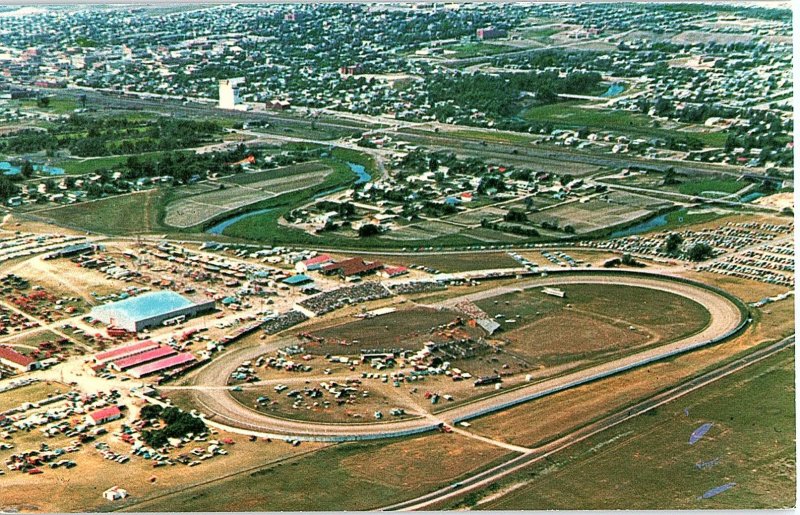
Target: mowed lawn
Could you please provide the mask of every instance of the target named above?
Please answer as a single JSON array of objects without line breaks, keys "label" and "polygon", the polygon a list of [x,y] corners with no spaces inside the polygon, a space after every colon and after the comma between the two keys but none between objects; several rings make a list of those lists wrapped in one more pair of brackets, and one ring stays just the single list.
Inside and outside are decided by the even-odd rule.
[{"label": "mowed lawn", "polygon": [[213,483],[131,507],[137,511],[312,511],[367,510],[377,508],[422,494],[453,481],[469,473],[487,466],[508,454],[507,450],[453,434],[435,434],[400,440],[341,444],[291,461]]},{"label": "mowed lawn", "polygon": [[708,180],[688,182],[684,182],[678,186],[678,191],[683,194],[692,195],[702,194],[704,192],[720,192],[729,194],[734,193],[746,187],[749,183],[732,180],[721,180]]},{"label": "mowed lawn", "polygon": [[[510,478],[501,486],[518,485],[508,494],[478,505],[481,509],[504,510],[531,509],[729,509],[782,508],[795,506],[796,484],[794,357],[791,348],[666,405],[647,415],[640,416],[554,456],[548,463],[529,468]],[[693,445],[689,444],[690,434],[705,423],[713,424],[708,432]],[[736,485],[712,498],[701,499],[708,490],[731,483]]]},{"label": "mowed lawn", "polygon": [[710,320],[710,314],[701,305],[687,298],[653,289],[618,285],[570,284],[561,287],[567,294],[563,299],[546,295],[535,289],[507,294],[477,302],[478,306],[493,317],[500,313],[502,330],[497,336],[509,340],[506,350],[532,360],[540,360],[549,365],[595,357],[612,352],[617,352],[657,343],[661,344],[685,335],[696,333],[706,327]]}]

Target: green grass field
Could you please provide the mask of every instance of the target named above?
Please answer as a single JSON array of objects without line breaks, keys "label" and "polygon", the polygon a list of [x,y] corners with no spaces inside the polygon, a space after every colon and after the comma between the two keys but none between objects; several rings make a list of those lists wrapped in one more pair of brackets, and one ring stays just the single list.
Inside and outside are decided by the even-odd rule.
[{"label": "green grass field", "polygon": [[515,50],[515,47],[507,45],[479,43],[464,43],[450,46],[445,48],[456,52],[451,56],[459,59],[484,56],[488,56],[510,51]]},{"label": "green grass field", "polygon": [[[513,485],[513,491],[478,505],[480,509],[504,510],[535,509],[727,509],[782,508],[794,506],[796,485],[794,377],[793,349],[789,349],[657,409],[595,436],[513,476],[487,491],[467,496],[466,505],[473,505],[492,492],[499,492]],[[707,434],[694,445],[688,444],[691,433],[705,423],[714,424]],[[708,490],[727,483],[737,483],[730,490],[708,499],[699,498]]]},{"label": "green grass field", "polygon": [[552,36],[566,29],[562,28],[564,27],[559,28],[555,27],[538,27],[529,30],[525,30],[522,34],[523,37],[527,39],[537,39],[548,40]]},{"label": "green grass field", "polygon": [[46,107],[37,107],[37,100],[24,100],[20,102],[20,105],[25,108],[31,108],[56,114],[65,114],[73,112],[78,106],[77,102],[73,99],[63,98],[50,98],[49,105]]},{"label": "green grass field", "polygon": [[44,399],[54,394],[63,393],[69,390],[67,386],[56,383],[38,382],[27,386],[0,393],[0,412],[14,408],[25,402],[36,402]]},{"label": "green grass field", "polygon": [[[546,295],[537,290],[511,293],[475,302],[478,306],[492,317],[502,314],[500,336],[509,341],[505,349],[532,362],[556,365],[582,360],[608,359],[638,348],[664,344],[683,336],[699,332],[709,324],[710,318],[708,311],[696,302],[674,294],[653,289],[618,285],[568,284],[560,287],[567,295],[562,299]],[[569,332],[561,329],[570,326]],[[512,318],[515,323],[505,323]]]},{"label": "green grass field", "polygon": [[159,214],[165,204],[169,194],[167,188],[157,190],[150,190],[65,206],[38,212],[36,214],[68,227],[100,233],[117,235],[132,234],[142,234],[166,229],[158,223]]},{"label": "green grass field", "polygon": [[[67,174],[73,175],[77,175],[95,172],[101,170],[113,169],[122,165],[127,161],[128,156],[107,156],[103,157],[80,159],[72,159],[59,162],[55,165],[64,169]],[[137,157],[141,160],[146,160],[157,159],[165,154],[187,153],[180,151],[165,152],[159,151],[138,154]]]},{"label": "green grass field", "polygon": [[666,215],[667,224],[653,230],[659,232],[670,230],[681,227],[709,222],[725,216],[715,212],[706,212],[690,213],[686,210],[678,210],[670,213]]},{"label": "green grass field", "polygon": [[680,193],[688,195],[699,195],[705,192],[722,192],[728,194],[734,193],[742,189],[748,185],[747,183],[733,180],[711,179],[708,180],[685,182],[679,185],[678,190]]},{"label": "green grass field", "polygon": [[[427,492],[498,460],[508,451],[456,435],[433,434],[421,437],[399,440],[341,444],[283,463],[167,496],[153,501],[132,505],[130,509],[138,511],[162,511],[179,507],[179,511],[295,511],[366,510],[376,508]],[[287,445],[276,442],[271,445]]]},{"label": "green grass field", "polygon": [[558,103],[530,108],[522,114],[526,119],[539,122],[551,122],[558,128],[576,128],[587,127],[591,130],[623,133],[634,138],[638,137],[647,138],[655,137],[662,138],[672,137],[677,138],[695,138],[701,141],[704,145],[714,147],[723,147],[727,136],[722,132],[685,132],[676,130],[654,127],[652,118],[644,114],[617,110],[583,108],[583,102],[562,102]]}]

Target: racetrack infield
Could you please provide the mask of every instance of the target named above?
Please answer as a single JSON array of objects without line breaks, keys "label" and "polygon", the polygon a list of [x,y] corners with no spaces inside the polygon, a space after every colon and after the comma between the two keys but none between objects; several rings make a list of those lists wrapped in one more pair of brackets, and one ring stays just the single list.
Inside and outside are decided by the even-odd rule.
[{"label": "racetrack infield", "polygon": [[573,273],[564,275],[558,274],[521,281],[515,286],[501,286],[447,301],[443,304],[454,305],[463,300],[477,301],[518,290],[551,285],[584,284],[603,284],[653,288],[692,299],[704,306],[711,314],[711,323],[697,334],[592,366],[581,370],[514,389],[502,390],[491,396],[437,413],[435,418],[422,418],[382,424],[321,424],[273,418],[253,411],[236,402],[220,384],[240,363],[285,345],[285,340],[272,340],[267,343],[256,343],[234,349],[219,357],[199,372],[194,378],[193,398],[201,412],[213,415],[211,422],[224,429],[249,431],[278,437],[282,435],[305,439],[338,441],[352,439],[379,438],[430,430],[440,421],[452,423],[491,412],[593,381],[661,359],[701,347],[737,332],[743,325],[743,307],[732,299],[698,284],[650,274],[624,274]]},{"label": "racetrack infield", "polygon": [[475,304],[501,323],[501,330],[495,335],[506,342],[504,350],[531,362],[543,365],[556,365],[578,360],[608,357],[612,354],[667,342],[699,332],[710,323],[710,314],[702,305],[686,297],[654,289],[620,285],[570,284],[561,288],[566,294],[565,299],[547,295],[536,289],[504,294],[497,297],[481,300]]}]

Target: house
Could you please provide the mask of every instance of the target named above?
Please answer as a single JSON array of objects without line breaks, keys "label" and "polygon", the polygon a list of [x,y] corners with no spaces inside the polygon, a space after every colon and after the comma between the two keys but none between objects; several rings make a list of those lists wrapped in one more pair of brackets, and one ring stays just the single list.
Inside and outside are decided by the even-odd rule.
[{"label": "house", "polygon": [[476,37],[480,40],[484,40],[495,39],[503,37],[507,34],[505,31],[492,27],[488,27],[486,28],[480,28],[476,30]]},{"label": "house", "polygon": [[128,496],[128,492],[125,490],[116,486],[115,486],[103,492],[103,497],[110,501],[114,501],[123,499]]},{"label": "house", "polygon": [[106,408],[105,408],[89,413],[86,418],[87,423],[91,425],[101,425],[111,421],[116,420],[122,417],[122,414],[118,406],[111,406]]},{"label": "house", "polygon": [[270,100],[265,103],[265,108],[269,110],[273,110],[278,111],[288,110],[291,106],[291,102],[284,100]]},{"label": "house", "polygon": [[296,271],[303,273],[310,271],[317,270],[324,266],[333,262],[332,257],[326,254],[321,254],[312,258],[302,261],[296,262],[295,267]]},{"label": "house", "polygon": [[4,345],[0,345],[0,363],[11,368],[24,372],[34,370],[40,368],[40,363],[36,360],[30,357],[20,353],[12,348]]}]

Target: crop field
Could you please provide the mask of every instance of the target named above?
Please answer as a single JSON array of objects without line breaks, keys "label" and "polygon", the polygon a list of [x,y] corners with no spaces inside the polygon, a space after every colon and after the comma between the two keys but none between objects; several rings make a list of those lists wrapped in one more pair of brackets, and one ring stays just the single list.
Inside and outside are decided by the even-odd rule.
[{"label": "crop field", "polygon": [[480,225],[482,219],[495,220],[501,218],[505,213],[505,210],[489,206],[476,209],[468,209],[446,218],[448,220],[459,224]]},{"label": "crop field", "polygon": [[425,220],[412,225],[406,226],[394,231],[389,232],[389,236],[394,239],[403,240],[422,240],[433,237],[457,234],[461,231],[460,227],[450,224],[433,220]]},{"label": "crop field", "polygon": [[[388,443],[384,441],[341,444],[286,462],[200,486],[133,506],[136,511],[162,511],[179,506],[182,511],[270,511],[367,510],[403,500],[414,495],[419,495],[487,466],[509,452],[503,449],[457,435],[435,434]],[[386,459],[376,459],[377,454]],[[272,446],[286,446],[276,443]]]},{"label": "crop field", "polygon": [[278,171],[273,175],[269,172],[261,172],[244,175],[238,175],[224,181],[227,187],[180,198],[167,205],[164,221],[168,225],[181,228],[187,228],[200,224],[225,212],[233,210],[288,192],[305,189],[321,183],[332,170],[318,163],[306,163],[297,167],[291,167]]},{"label": "crop field", "polygon": [[272,193],[246,188],[235,187],[217,190],[188,197],[181,198],[166,205],[164,221],[167,225],[180,228],[186,228],[196,225],[228,211],[272,197]]},{"label": "crop field", "polygon": [[653,211],[643,208],[621,204],[613,204],[603,200],[593,199],[586,202],[574,202],[535,213],[529,215],[529,219],[537,225],[546,222],[555,222],[561,229],[570,224],[578,234],[594,231],[630,222],[651,215]]},{"label": "crop field", "polygon": [[325,164],[319,161],[310,161],[302,163],[256,172],[248,172],[235,175],[231,177],[225,178],[223,182],[231,184],[252,186],[255,183],[260,183],[264,181],[294,176],[294,175],[327,170],[328,168]]},{"label": "crop field", "polygon": [[491,316],[502,315],[501,323],[503,331],[496,334],[509,341],[504,350],[529,360],[555,365],[599,355],[619,352],[658,342],[664,342],[702,330],[708,324],[710,315],[702,306],[686,298],[652,289],[622,286],[585,284],[563,286],[566,296],[562,299],[531,290],[525,292],[508,294],[475,302],[478,306]]},{"label": "crop field", "polygon": [[[794,506],[796,487],[794,358],[790,349],[696,391],[643,416],[635,418],[552,457],[547,464],[529,468],[508,479],[507,484],[515,484],[514,490],[481,504],[479,508],[500,510],[529,509],[708,509],[783,508]],[[694,444],[689,443],[690,435],[704,424],[711,424],[710,430]],[[707,498],[702,497],[714,488],[731,483],[736,484],[726,491]]]}]

